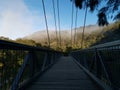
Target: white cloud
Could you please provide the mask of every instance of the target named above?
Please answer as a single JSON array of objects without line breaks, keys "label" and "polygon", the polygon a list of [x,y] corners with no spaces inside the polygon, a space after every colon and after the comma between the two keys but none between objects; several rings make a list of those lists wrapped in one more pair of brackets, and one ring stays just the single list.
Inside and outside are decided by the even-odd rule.
[{"label": "white cloud", "polygon": [[22,37],[29,34],[34,32],[36,28],[35,27],[35,23],[37,26],[37,24],[39,25],[45,22],[43,20],[45,19],[41,19],[37,12],[36,10],[35,13],[30,11],[27,6],[24,2],[23,0],[0,0],[0,36],[5,36],[10,38],[15,39],[19,37]]}]

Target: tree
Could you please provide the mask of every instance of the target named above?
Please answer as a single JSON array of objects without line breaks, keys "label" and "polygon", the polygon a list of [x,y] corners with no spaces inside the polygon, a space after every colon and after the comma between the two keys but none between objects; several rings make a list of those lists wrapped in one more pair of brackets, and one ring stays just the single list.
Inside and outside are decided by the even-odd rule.
[{"label": "tree", "polygon": [[24,39],[18,38],[20,39],[16,39],[16,42],[23,44],[34,46],[36,46],[36,42],[34,40],[30,40]]},{"label": "tree", "polygon": [[0,40],[11,41],[12,41],[10,38],[2,36],[0,36]]},{"label": "tree", "polygon": [[[120,0],[71,0],[74,4],[75,2],[75,6],[80,9],[82,9],[86,7],[87,8],[92,12],[96,10],[98,11],[98,16],[97,14],[98,18],[98,25],[103,26],[104,25],[108,25],[108,19],[116,20],[120,20]],[[103,4],[104,2],[104,6],[103,6],[100,4]],[[103,7],[100,7],[100,5],[101,5]]]}]

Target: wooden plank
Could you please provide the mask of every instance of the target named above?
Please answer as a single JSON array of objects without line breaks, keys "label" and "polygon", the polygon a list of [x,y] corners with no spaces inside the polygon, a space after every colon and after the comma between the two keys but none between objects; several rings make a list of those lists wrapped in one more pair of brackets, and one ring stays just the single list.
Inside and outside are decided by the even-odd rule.
[{"label": "wooden plank", "polygon": [[79,68],[77,64],[75,63],[71,57],[61,57],[61,58],[52,68],[47,71],[34,82],[32,83],[30,87],[29,87],[24,90],[99,90],[99,89],[90,79],[84,72],[83,70]]}]

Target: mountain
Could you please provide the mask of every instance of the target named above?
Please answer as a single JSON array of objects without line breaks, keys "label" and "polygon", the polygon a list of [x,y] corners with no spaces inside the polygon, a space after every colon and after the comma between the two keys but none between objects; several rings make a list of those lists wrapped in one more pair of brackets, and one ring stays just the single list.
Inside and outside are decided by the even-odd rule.
[{"label": "mountain", "polygon": [[[43,31],[38,31],[30,35],[24,37],[24,39],[29,39],[33,40],[37,42],[41,42],[46,41],[47,37],[47,33],[44,29]],[[89,25],[85,27],[85,33],[92,33],[94,31],[101,31],[102,29],[102,27],[100,27],[97,25]],[[60,32],[62,40],[70,39],[71,35],[71,30],[61,30],[61,32]],[[52,30],[49,30],[50,39],[54,39],[56,36],[56,31]],[[78,33],[82,33],[83,31],[83,27],[78,27],[80,28],[76,28],[76,32]],[[75,29],[73,29],[72,32],[73,33],[72,36],[74,35]],[[59,32],[57,32],[58,37],[59,36]]]},{"label": "mountain", "polygon": [[[49,31],[50,35],[50,48],[54,49],[55,50],[64,51],[64,52],[75,49],[80,49],[82,45],[82,48],[88,48],[95,45],[113,41],[120,40],[120,21],[116,21],[118,22],[115,22],[103,27],[99,27],[96,25],[92,25],[86,26],[84,38],[83,40],[82,37],[81,33],[83,28],[84,27],[76,28],[77,32],[75,40],[74,41],[74,36],[73,38],[71,43],[71,31],[69,30],[62,30],[61,33],[62,40],[61,41],[61,46],[59,40],[56,39],[56,32],[52,30]],[[13,41],[14,42],[25,44],[33,46],[42,47],[48,47],[47,36],[47,35],[46,31],[40,31],[36,32],[30,35],[23,38],[19,38],[14,41],[6,37],[0,37],[1,40]],[[75,34],[74,33],[72,29],[73,35]],[[81,45],[82,39],[83,41],[83,42]]]},{"label": "mountain", "polygon": [[[84,40],[83,38],[83,42],[81,45],[82,39],[82,34],[81,36],[83,28],[84,27],[76,28],[77,33],[75,38],[75,40],[73,36],[72,39],[72,43],[71,40],[71,30],[62,30],[61,33],[62,40],[61,41],[61,46],[59,41],[58,39],[58,43],[56,37],[56,32],[52,30],[49,30],[50,38],[50,47],[53,49],[63,51],[68,51],[72,49],[80,49],[82,45],[82,48],[86,48],[90,47],[94,45],[100,44],[113,41],[118,40],[120,40],[120,21],[116,21],[118,22],[115,22],[103,27],[100,27],[96,25],[90,25],[86,26],[85,31]],[[30,45],[39,46],[46,46],[44,47],[48,46],[47,38],[47,34],[46,31],[39,31],[37,32],[36,32],[32,34],[21,39],[16,40],[17,42],[26,43],[24,44],[29,43]],[[74,31],[76,30],[72,30],[73,35],[72,36],[74,35]],[[28,39],[30,40],[27,40]]]}]

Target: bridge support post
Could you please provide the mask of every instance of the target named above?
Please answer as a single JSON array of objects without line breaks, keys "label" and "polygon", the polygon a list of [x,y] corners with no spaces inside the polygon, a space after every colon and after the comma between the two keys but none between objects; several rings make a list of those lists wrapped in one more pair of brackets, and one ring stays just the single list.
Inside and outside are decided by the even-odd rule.
[{"label": "bridge support post", "polygon": [[51,56],[51,64],[55,63],[54,62],[54,53],[52,53]]},{"label": "bridge support post", "polygon": [[35,70],[35,60],[33,59],[34,55],[33,57],[33,52],[29,52],[30,54],[30,61],[29,59],[30,70],[29,68],[30,72],[29,70],[30,74],[29,73],[30,77],[34,76]]},{"label": "bridge support post", "polygon": [[100,60],[97,49],[95,49],[95,57],[96,61],[95,59],[96,63],[96,75],[100,80],[101,78],[101,77],[102,71],[101,73],[102,69],[101,71],[102,68]]},{"label": "bridge support post", "polygon": [[20,80],[26,66],[27,63],[28,65],[28,61],[30,58],[30,53],[28,51],[28,53],[24,59],[24,61],[16,76],[14,80],[12,86],[11,84],[10,90],[16,90],[18,86],[18,84]]},{"label": "bridge support post", "polygon": [[46,51],[43,63],[42,68],[41,70],[44,71],[45,67],[48,57],[48,53]]},{"label": "bridge support post", "polygon": [[87,61],[86,56],[86,55],[83,51],[83,59],[82,59],[85,67],[88,69]]}]

